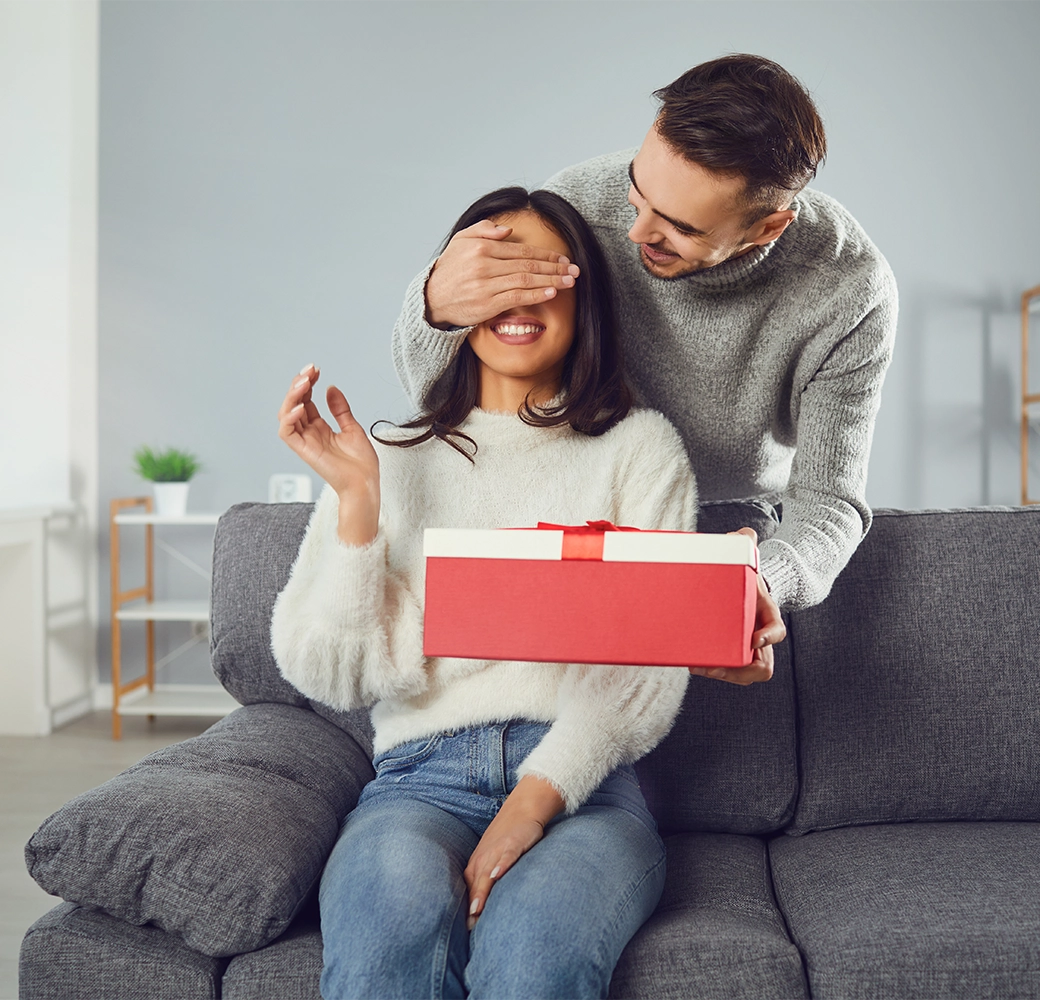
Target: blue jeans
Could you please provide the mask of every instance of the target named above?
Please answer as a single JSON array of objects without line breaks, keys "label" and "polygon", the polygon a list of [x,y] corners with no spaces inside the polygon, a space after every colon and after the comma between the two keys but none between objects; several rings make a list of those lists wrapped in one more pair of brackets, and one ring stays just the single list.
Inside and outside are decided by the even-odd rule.
[{"label": "blue jeans", "polygon": [[546,724],[516,721],[434,735],[398,746],[375,758],[376,774],[345,823],[322,877],[319,900],[325,957],[320,989],[324,1000],[399,998],[579,998],[607,996],[611,975],[623,948],[656,907],[664,885],[664,849],[630,766],[615,770],[573,816],[557,816],[543,838],[497,881],[471,935],[467,929],[468,894],[463,872],[480,838],[517,781],[516,770],[549,729]]}]

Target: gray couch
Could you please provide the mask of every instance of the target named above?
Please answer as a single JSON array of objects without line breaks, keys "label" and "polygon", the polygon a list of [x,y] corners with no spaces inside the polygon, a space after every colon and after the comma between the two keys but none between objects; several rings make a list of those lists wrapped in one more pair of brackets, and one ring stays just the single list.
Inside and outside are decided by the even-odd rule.
[{"label": "gray couch", "polygon": [[[695,678],[675,731],[637,767],[668,848],[668,882],[660,907],[622,954],[610,996],[666,998],[1040,998],[1040,509],[991,509],[878,513],[870,533],[823,606],[792,614],[772,682],[747,689]],[[310,703],[279,677],[269,650],[267,626],[274,597],[285,581],[309,514],[306,505],[240,505],[222,517],[215,539],[212,654],[215,672],[244,706],[196,739],[160,751],[61,809],[44,823],[25,849],[30,872],[47,891],[66,899],[29,929],[20,954],[24,1000],[317,998],[321,953],[313,888],[342,821],[371,774],[365,714],[342,715]],[[726,503],[705,508],[701,527],[719,531],[752,522],[765,535],[775,524],[762,507]]]}]

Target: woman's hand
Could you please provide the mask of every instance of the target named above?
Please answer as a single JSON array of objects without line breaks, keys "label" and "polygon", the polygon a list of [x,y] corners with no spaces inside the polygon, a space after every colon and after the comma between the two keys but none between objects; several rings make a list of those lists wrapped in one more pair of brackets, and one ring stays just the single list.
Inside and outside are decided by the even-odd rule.
[{"label": "woman's hand", "polygon": [[469,908],[468,926],[471,931],[485,905],[493,885],[517,860],[540,840],[549,821],[565,808],[565,801],[548,781],[529,775],[520,780],[486,830],[471,857],[464,873],[469,892]]},{"label": "woman's hand", "polygon": [[354,418],[344,394],[337,387],[329,386],[326,396],[329,409],[339,427],[337,434],[321,416],[312,398],[312,390],[321,374],[315,366],[309,364],[294,381],[279,411],[279,437],[337,492],[339,499],[339,537],[346,544],[358,546],[370,543],[377,533],[380,504],[378,456],[364,431]]}]

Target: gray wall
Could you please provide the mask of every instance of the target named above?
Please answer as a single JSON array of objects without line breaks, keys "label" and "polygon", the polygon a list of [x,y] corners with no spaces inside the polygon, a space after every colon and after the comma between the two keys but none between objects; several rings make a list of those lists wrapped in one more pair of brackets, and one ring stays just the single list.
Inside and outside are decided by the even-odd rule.
[{"label": "gray wall", "polygon": [[[1037,97],[1040,92],[1040,6],[1035,3],[688,3],[502,2],[498,3],[158,2],[102,2],[100,68],[100,502],[140,491],[128,458],[142,441],[195,449],[207,465],[192,487],[192,508],[221,510],[238,501],[265,499],[268,474],[305,469],[275,436],[275,411],[293,373],[312,360],[344,388],[361,420],[403,416],[408,409],[390,363],[389,336],[405,288],[462,208],[477,195],[508,182],[535,185],[563,165],[640,142],[653,116],[650,92],[696,63],[730,51],[756,51],[778,60],[810,86],[827,123],[832,153],[816,184],[846,204],[887,255],[899,279],[902,307],[899,342],[876,433],[868,494],[875,505],[908,506],[1016,502],[1017,300],[1022,288],[1040,282]],[[188,554],[207,559],[208,532],[177,528]],[[158,580],[172,595],[198,586],[174,564]],[[190,680],[206,671],[201,649],[170,677]],[[160,647],[181,641],[185,626],[160,628]],[[107,593],[107,539],[102,539],[101,594]]]}]

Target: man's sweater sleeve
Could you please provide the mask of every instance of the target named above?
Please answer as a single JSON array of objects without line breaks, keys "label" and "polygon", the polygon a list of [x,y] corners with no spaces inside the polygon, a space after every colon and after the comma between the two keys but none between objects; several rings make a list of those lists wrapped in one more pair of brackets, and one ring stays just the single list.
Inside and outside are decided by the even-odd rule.
[{"label": "man's sweater sleeve", "polygon": [[432,326],[426,318],[425,288],[435,261],[421,271],[407,288],[403,305],[392,334],[392,353],[395,369],[410,400],[417,409],[423,408],[441,377],[451,365],[460,346],[473,327],[455,328],[445,331]]},{"label": "man's sweater sleeve", "polygon": [[[545,737],[520,766],[519,777],[531,774],[549,781],[564,798],[568,814],[575,812],[613,769],[635,761],[653,749],[669,731],[681,707],[689,676],[685,668],[570,664],[559,689],[557,719]],[[630,526],[651,529],[694,530],[696,513],[696,486],[680,436],[661,415],[646,411],[630,419],[641,433],[634,438],[626,461],[619,470],[617,520]]]},{"label": "man's sweater sleeve", "polygon": [[820,603],[870,527],[872,514],[864,496],[873,430],[885,374],[891,358],[896,328],[897,296],[894,278],[886,266],[874,305],[851,331],[837,343],[822,366],[801,392],[797,443],[790,480],[782,498],[782,523],[774,536],[761,544],[761,571],[777,603],[784,609],[806,608]]},{"label": "man's sweater sleeve", "polygon": [[412,696],[425,688],[427,680],[422,649],[422,608],[400,577],[388,571],[386,539],[383,526],[371,544],[359,547],[344,545],[337,536],[338,498],[327,486],[317,503],[286,586],[276,599],[271,622],[271,647],[281,674],[307,697],[341,710],[367,705],[384,698]]}]

